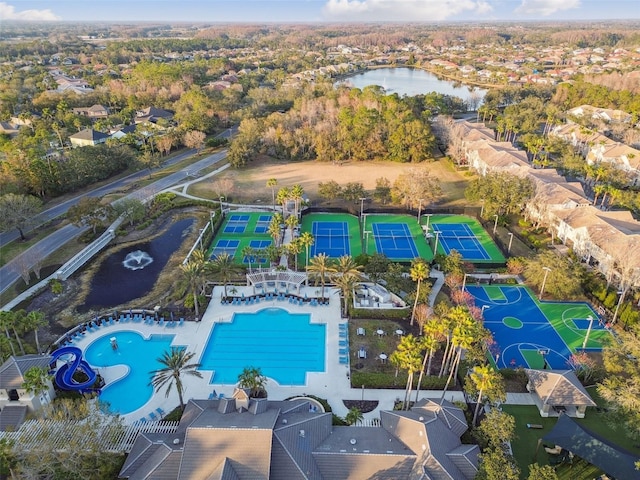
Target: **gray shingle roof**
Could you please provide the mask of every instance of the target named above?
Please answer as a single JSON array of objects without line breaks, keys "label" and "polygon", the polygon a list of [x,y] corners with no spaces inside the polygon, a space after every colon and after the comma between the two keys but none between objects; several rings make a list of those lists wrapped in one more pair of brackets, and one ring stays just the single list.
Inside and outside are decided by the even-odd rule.
[{"label": "gray shingle roof", "polygon": [[525,369],[530,384],[541,399],[543,404],[555,405],[596,406],[596,404],[582,385],[572,370],[545,370]]},{"label": "gray shingle roof", "polygon": [[42,367],[47,368],[49,364],[51,357],[47,355],[41,355],[31,354],[18,357],[12,356],[4,362],[0,368],[0,388],[8,390],[21,388],[24,381],[24,373],[32,367]]},{"label": "gray shingle roof", "polygon": [[9,404],[4,407],[0,413],[0,431],[15,431],[20,424],[22,424],[26,416],[27,410],[27,405],[15,405]]}]

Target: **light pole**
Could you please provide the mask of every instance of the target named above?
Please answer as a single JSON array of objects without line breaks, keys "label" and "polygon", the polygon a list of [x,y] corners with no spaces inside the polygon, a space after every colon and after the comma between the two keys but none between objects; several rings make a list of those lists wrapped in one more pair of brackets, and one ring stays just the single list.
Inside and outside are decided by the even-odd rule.
[{"label": "light pole", "polygon": [[466,284],[467,275],[469,274],[465,273],[463,278],[462,291],[464,291]]},{"label": "light pole", "polygon": [[620,296],[619,295],[619,300],[617,303],[613,318],[611,323],[612,325],[616,322],[619,309],[623,301],[625,294],[625,290],[622,290],[617,292]]},{"label": "light pole", "polygon": [[494,216],[495,218],[493,230],[493,234],[495,237],[497,227],[498,219],[499,218],[498,214],[495,214]]},{"label": "light pole", "polygon": [[426,218],[427,216],[427,221],[426,228],[425,232],[428,233],[429,230],[430,218],[432,214],[425,214]]},{"label": "light pole", "polygon": [[481,309],[481,316],[485,316],[484,315],[485,308],[486,309],[490,308],[490,305],[483,305]]},{"label": "light pole", "polygon": [[368,199],[366,197],[362,197],[360,198],[359,198],[361,205],[360,212],[360,216],[362,219],[363,215],[363,211],[364,201]]},{"label": "light pole", "polygon": [[541,300],[544,293],[544,290],[548,274],[552,269],[548,267],[543,267],[542,269],[545,271],[541,288],[539,298]]},{"label": "light pole", "polygon": [[219,199],[220,207],[220,211],[222,215],[223,212],[223,201],[225,197],[224,196],[220,196]]},{"label": "light pole", "polygon": [[213,233],[214,226],[214,222],[213,220],[215,216],[215,211],[210,211],[210,225],[212,233]]},{"label": "light pole", "polygon": [[440,232],[436,230],[435,235],[434,253],[434,256],[437,255],[437,251],[439,236]]},{"label": "light pole", "polygon": [[365,229],[364,234],[365,236],[364,251],[365,256],[367,253],[367,249],[369,234],[372,232],[370,231],[366,231]]},{"label": "light pole", "polygon": [[582,345],[582,346],[583,351],[586,347],[591,331],[594,319],[592,315],[590,315],[586,318],[589,320],[589,324],[587,332]]},{"label": "light pole", "polygon": [[485,201],[486,200],[482,199],[482,203],[480,215],[481,219],[483,216],[485,204]]},{"label": "light pole", "polygon": [[511,232],[508,233],[509,237],[509,240],[507,252],[509,255],[512,244],[514,234]]},{"label": "light pole", "polygon": [[420,201],[419,202],[418,214],[417,218],[419,224],[420,221],[421,214],[422,208],[422,204],[424,200],[422,198],[418,200]]}]

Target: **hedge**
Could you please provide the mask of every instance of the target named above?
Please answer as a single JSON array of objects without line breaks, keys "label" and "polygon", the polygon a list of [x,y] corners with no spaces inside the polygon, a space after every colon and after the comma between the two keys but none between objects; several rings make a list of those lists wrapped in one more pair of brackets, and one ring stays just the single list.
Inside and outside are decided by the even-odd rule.
[{"label": "hedge", "polygon": [[[352,370],[351,375],[351,382],[352,388],[360,388],[363,384],[366,388],[389,389],[397,389],[406,387],[407,377],[407,373],[400,372],[396,378],[395,374],[375,372],[361,372]],[[421,385],[421,390],[443,390],[448,378],[440,378],[436,376],[424,376]],[[414,388],[416,388],[419,376],[417,373],[414,377]]]},{"label": "hedge", "polygon": [[409,308],[399,309],[371,309],[349,308],[349,313],[352,318],[369,319],[373,319],[404,320],[409,318],[411,310]]}]

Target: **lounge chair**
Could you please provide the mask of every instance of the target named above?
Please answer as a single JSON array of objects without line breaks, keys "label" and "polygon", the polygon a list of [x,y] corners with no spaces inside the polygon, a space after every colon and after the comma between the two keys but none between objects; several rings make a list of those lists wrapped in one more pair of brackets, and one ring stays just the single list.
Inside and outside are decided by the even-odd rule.
[{"label": "lounge chair", "polygon": [[147,419],[144,417],[143,417],[139,419],[139,422],[142,423],[147,423]]},{"label": "lounge chair", "polygon": [[184,322],[185,321],[183,317],[182,317],[179,319],[178,326],[183,326]]},{"label": "lounge chair", "polygon": [[348,346],[348,341],[344,340],[339,340],[339,346]]},{"label": "lounge chair", "polygon": [[365,329],[361,327],[360,326],[357,330],[357,335],[365,336],[366,332],[365,334]]},{"label": "lounge chair", "polygon": [[343,330],[347,329],[347,324],[345,323],[340,323],[339,326],[340,329]]},{"label": "lounge chair", "polygon": [[367,357],[367,353],[365,349],[364,348],[360,348],[358,352],[358,358],[362,359],[366,359]]},{"label": "lounge chair", "polygon": [[341,356],[339,360],[339,363],[342,364],[348,364],[349,362],[348,356]]},{"label": "lounge chair", "polygon": [[157,421],[158,419],[157,415],[153,412],[150,412],[149,417],[152,421]]},{"label": "lounge chair", "polygon": [[208,400],[212,400],[217,398],[217,393],[216,395],[215,389],[213,392],[208,395]]},{"label": "lounge chair", "polygon": [[161,408],[156,408],[156,412],[161,416],[159,417],[164,417],[165,415],[165,411]]},{"label": "lounge chair", "polygon": [[339,350],[339,354],[342,355],[348,355],[349,351],[348,348],[340,348]]}]

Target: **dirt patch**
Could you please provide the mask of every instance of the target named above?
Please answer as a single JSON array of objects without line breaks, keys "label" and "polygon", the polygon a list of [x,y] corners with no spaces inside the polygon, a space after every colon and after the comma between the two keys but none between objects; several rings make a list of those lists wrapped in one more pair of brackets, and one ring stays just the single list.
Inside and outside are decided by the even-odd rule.
[{"label": "dirt patch", "polygon": [[[351,182],[360,182],[369,193],[374,191],[377,178],[386,177],[392,184],[401,173],[417,166],[427,166],[431,175],[439,179],[444,195],[439,205],[454,206],[465,205],[469,202],[464,199],[464,190],[470,178],[463,173],[456,171],[449,161],[444,159],[417,164],[409,164],[393,162],[349,162],[338,164],[316,161],[294,162],[285,162],[262,156],[242,169],[229,169],[214,178],[192,185],[189,189],[190,194],[216,200],[220,194],[227,195],[235,203],[263,203],[269,206],[272,202],[272,189],[266,186],[267,180],[271,178],[277,179],[276,193],[278,188],[298,184],[302,186],[305,193],[314,205],[325,204],[323,199],[318,195],[318,183],[333,180],[342,185]],[[218,190],[224,178],[232,180],[233,188],[225,192]]]},{"label": "dirt patch", "polygon": [[343,400],[343,404],[349,409],[356,408],[362,413],[369,413],[377,408],[379,401],[359,400]]}]

